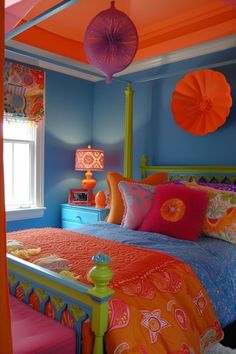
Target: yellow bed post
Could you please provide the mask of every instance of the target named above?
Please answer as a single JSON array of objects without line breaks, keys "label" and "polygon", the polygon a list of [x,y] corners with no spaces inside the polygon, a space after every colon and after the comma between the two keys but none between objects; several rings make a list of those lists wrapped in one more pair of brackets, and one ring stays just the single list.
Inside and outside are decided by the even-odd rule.
[{"label": "yellow bed post", "polygon": [[11,331],[10,316],[8,283],[7,270],[6,247],[6,228],[5,211],[4,200],[3,159],[3,104],[4,100],[3,87],[3,78],[4,56],[4,1],[0,1],[0,19],[1,17],[0,26],[0,86],[1,84],[0,91],[0,274],[1,294],[0,311],[1,315],[0,326],[0,333],[1,337],[0,344],[0,354],[12,354]]},{"label": "yellow bed post", "polygon": [[124,92],[125,92],[126,101],[125,108],[125,127],[124,148],[124,176],[128,178],[132,178],[133,174],[133,95],[134,91],[130,82],[127,87]]}]

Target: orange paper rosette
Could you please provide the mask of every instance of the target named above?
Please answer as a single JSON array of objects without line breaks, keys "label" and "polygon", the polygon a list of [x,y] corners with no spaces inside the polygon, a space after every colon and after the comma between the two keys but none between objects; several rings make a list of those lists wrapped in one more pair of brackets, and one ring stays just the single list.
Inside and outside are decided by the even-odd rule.
[{"label": "orange paper rosette", "polygon": [[172,96],[171,108],[176,122],[182,129],[194,135],[206,135],[206,134],[214,131],[225,123],[226,119],[229,114],[232,103],[232,99],[230,93],[230,87],[222,73],[208,69],[194,71],[185,75],[184,78],[177,83],[175,90]]}]

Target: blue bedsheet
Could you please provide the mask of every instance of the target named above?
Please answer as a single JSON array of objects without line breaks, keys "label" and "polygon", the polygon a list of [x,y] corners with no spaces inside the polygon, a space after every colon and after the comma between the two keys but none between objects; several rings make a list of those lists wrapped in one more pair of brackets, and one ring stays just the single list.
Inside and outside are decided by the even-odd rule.
[{"label": "blue bedsheet", "polygon": [[122,243],[131,244],[136,246],[164,252],[181,260],[190,265],[208,293],[213,305],[216,314],[223,328],[236,319],[236,251],[235,246],[227,242],[207,237],[202,237],[196,242],[175,239],[164,235],[153,233],[129,230],[114,224],[103,222],[98,223],[90,225],[82,225],[73,230],[79,232],[110,240],[114,240]]}]

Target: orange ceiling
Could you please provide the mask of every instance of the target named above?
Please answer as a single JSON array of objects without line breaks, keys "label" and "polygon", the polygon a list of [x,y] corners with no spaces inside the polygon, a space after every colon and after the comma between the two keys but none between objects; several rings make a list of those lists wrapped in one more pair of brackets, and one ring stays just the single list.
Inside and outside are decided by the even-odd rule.
[{"label": "orange ceiling", "polygon": [[[116,0],[115,4],[116,8],[126,13],[132,20],[136,26],[139,37],[139,46],[134,61],[138,61],[162,54],[182,48],[187,47],[235,33],[236,31],[236,7],[227,4],[227,0]],[[83,37],[86,29],[90,21],[101,11],[110,7],[110,1],[106,0],[80,0],[79,2],[65,9],[15,37],[13,39],[32,46],[42,49],[73,59],[83,62],[87,62],[83,49]],[[41,0],[25,17],[22,22],[29,21],[36,16],[53,6],[61,2],[61,0]]]}]

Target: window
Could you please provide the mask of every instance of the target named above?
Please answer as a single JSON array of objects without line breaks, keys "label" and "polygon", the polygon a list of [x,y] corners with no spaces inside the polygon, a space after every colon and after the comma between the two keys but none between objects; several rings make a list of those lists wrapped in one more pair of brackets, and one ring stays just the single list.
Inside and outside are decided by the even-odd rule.
[{"label": "window", "polygon": [[12,122],[10,123],[4,122],[3,126],[4,158],[4,174],[5,196],[5,204],[7,219],[7,221],[34,218],[43,216],[44,204],[43,198],[44,188],[44,167],[43,159],[44,149],[44,120],[39,125],[29,124],[30,123]]}]

